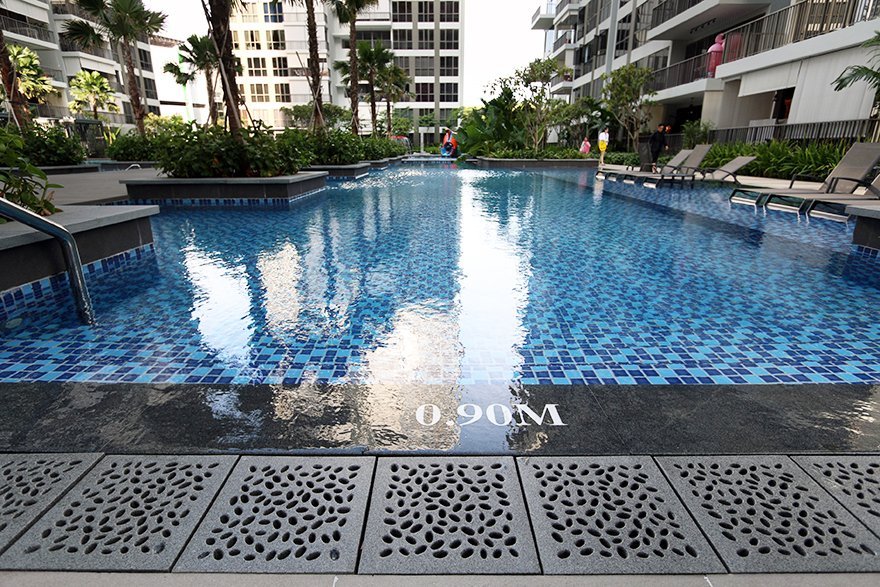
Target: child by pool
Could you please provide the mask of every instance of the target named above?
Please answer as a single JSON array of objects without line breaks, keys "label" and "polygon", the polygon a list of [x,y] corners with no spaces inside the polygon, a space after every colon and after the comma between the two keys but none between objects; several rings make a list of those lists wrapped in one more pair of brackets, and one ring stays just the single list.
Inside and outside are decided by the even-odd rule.
[{"label": "child by pool", "polygon": [[609,140],[609,128],[605,127],[599,134],[598,139],[598,143],[600,154],[600,159],[599,164],[600,166],[604,165],[604,158],[607,148]]}]

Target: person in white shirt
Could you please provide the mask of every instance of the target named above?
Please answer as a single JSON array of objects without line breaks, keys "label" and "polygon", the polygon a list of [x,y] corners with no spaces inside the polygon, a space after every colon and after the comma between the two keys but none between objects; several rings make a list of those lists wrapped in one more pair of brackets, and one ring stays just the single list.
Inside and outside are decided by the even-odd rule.
[{"label": "person in white shirt", "polygon": [[598,140],[598,145],[600,153],[600,158],[599,165],[604,167],[604,157],[608,146],[609,138],[609,129],[607,126],[599,133]]}]

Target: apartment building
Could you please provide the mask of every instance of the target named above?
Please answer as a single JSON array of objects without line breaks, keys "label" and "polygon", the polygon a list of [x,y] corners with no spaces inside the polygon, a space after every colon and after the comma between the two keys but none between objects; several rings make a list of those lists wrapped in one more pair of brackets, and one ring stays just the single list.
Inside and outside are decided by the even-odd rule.
[{"label": "apartment building", "polygon": [[[88,14],[83,12],[74,2],[67,0],[6,0],[0,6],[0,21],[7,43],[27,46],[38,54],[43,68],[58,92],[48,97],[45,102],[37,107],[38,116],[49,119],[59,119],[71,116],[68,107],[71,97],[68,90],[68,81],[81,70],[96,71],[107,78],[116,95],[119,113],[104,112],[100,114],[108,121],[121,125],[134,123],[133,113],[126,90],[121,55],[118,47],[103,46],[91,49],[82,49],[65,38],[63,33],[66,22],[72,19],[90,20]],[[138,42],[134,52],[135,72],[147,110],[159,114],[159,101],[148,40],[144,38]]]},{"label": "apartment building", "polygon": [[541,5],[532,17],[532,28],[547,31],[547,54],[572,67],[575,74],[554,79],[552,91],[561,97],[601,96],[601,74],[633,62],[654,70],[651,87],[655,92],[654,122],[665,122],[677,129],[688,120],[702,120],[714,125],[716,140],[764,140],[770,138],[825,138],[869,136],[877,122],[869,120],[875,96],[863,84],[835,93],[831,83],[848,65],[868,63],[868,51],[858,46],[880,29],[880,0],[561,0]]},{"label": "apartment building", "polygon": [[[182,41],[160,36],[154,36],[149,39],[150,50],[155,70],[155,81],[159,99],[159,107],[162,115],[173,116],[178,115],[187,120],[192,120],[202,124],[208,122],[209,116],[208,87],[203,74],[199,72],[192,81],[183,86],[177,83],[176,77],[163,71],[166,64],[173,63],[180,63],[180,55],[179,46]],[[224,111],[222,91],[218,81],[214,90],[211,94],[219,105],[219,113]]]},{"label": "apartment building", "polygon": [[[417,144],[436,144],[443,125],[462,104],[462,66],[463,24],[461,0],[394,1],[380,0],[377,5],[361,13],[357,22],[357,39],[378,44],[393,50],[397,64],[405,69],[413,79],[409,99],[394,105],[398,109],[408,109],[414,123]],[[281,128],[287,123],[281,107],[307,103],[311,100],[307,69],[309,56],[305,6],[286,2],[247,0],[233,18],[231,25],[235,54],[241,61],[242,73],[238,79],[240,91],[246,100],[250,117]],[[324,100],[346,107],[350,104],[343,78],[331,65],[337,61],[347,61],[349,48],[349,27],[338,22],[330,6],[316,2],[320,62],[326,85],[321,86]],[[372,132],[369,104],[364,100],[359,109],[362,132]],[[419,121],[434,120],[432,125],[419,127]],[[379,107],[385,111],[384,101]]]}]

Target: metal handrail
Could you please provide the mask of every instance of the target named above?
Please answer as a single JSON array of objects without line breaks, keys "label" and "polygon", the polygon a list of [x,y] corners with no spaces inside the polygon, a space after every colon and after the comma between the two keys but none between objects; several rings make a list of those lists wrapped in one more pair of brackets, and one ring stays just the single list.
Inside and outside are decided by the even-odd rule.
[{"label": "metal handrail", "polygon": [[61,247],[65,261],[72,291],[80,320],[87,325],[94,325],[96,322],[93,308],[85,281],[81,260],[76,242],[72,234],[62,226],[3,198],[0,198],[0,215],[21,223],[45,234],[55,239]]}]

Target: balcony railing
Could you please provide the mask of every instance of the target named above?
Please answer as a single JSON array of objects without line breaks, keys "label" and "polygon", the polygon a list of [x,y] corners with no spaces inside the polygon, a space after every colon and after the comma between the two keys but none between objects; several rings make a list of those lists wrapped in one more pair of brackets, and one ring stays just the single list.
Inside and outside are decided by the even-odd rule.
[{"label": "balcony railing", "polygon": [[70,110],[66,107],[54,106],[43,104],[36,105],[35,111],[37,116],[47,118],[63,118],[71,116]]},{"label": "balcony railing", "polygon": [[14,19],[9,17],[0,15],[0,28],[7,32],[45,41],[50,42],[56,42],[56,38],[55,33],[44,27],[31,23]]},{"label": "balcony railing", "polygon": [[878,131],[879,120],[875,119],[857,119],[840,121],[811,123],[784,124],[727,128],[715,129],[709,132],[709,143],[731,143],[740,142],[755,143],[770,140],[796,140],[800,141],[821,140],[864,141],[872,139]]},{"label": "balcony railing", "polygon": [[557,15],[561,13],[571,4],[572,0],[560,0],[556,3],[555,10],[555,14]]},{"label": "balcony railing", "polygon": [[60,69],[51,68],[47,67],[42,67],[45,74],[55,80],[61,82],[65,82],[65,79],[63,73]]},{"label": "balcony railing", "polygon": [[704,0],[665,0],[655,7],[652,12],[651,23],[651,28],[655,28],[675,16],[702,2]]},{"label": "balcony railing", "polygon": [[358,14],[357,21],[388,21],[390,24],[391,18],[390,12],[364,12]]},{"label": "balcony railing", "polygon": [[555,4],[553,1],[549,1],[544,5],[539,7],[534,14],[532,18],[532,22],[536,21],[542,14],[546,14],[555,15]]},{"label": "balcony railing", "polygon": [[109,50],[103,47],[91,47],[87,48],[81,47],[62,35],[60,38],[60,46],[62,51],[81,52],[113,61],[113,57]]},{"label": "balcony railing", "polygon": [[669,88],[685,84],[708,77],[708,70],[709,54],[705,53],[695,57],[674,64],[668,67],[655,71],[651,80],[648,84],[648,88],[654,91],[660,91]]},{"label": "balcony railing", "polygon": [[553,45],[553,50],[554,52],[559,49],[565,45],[573,42],[573,36],[571,31],[566,31],[563,35],[556,40]]},{"label": "balcony railing", "polygon": [[727,63],[821,35],[850,26],[860,21],[876,18],[880,15],[880,0],[870,0],[864,4],[856,1],[844,2],[829,2],[806,0],[752,21],[725,33],[725,47],[722,62]]}]

